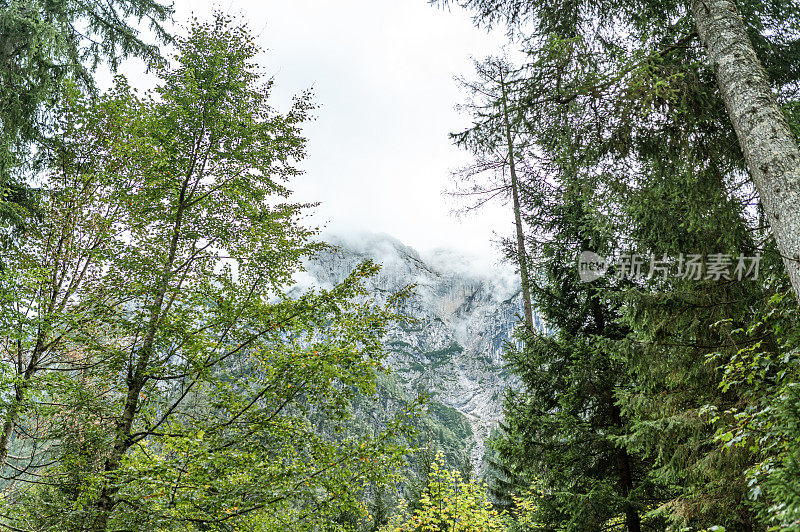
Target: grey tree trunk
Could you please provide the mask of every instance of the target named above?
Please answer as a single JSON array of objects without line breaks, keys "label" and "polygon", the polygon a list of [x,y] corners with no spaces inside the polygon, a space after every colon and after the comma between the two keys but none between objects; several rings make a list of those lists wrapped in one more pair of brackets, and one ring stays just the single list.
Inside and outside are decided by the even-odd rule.
[{"label": "grey tree trunk", "polygon": [[16,367],[17,375],[21,380],[14,387],[14,395],[9,398],[9,404],[0,434],[0,472],[2,472],[8,458],[12,438],[17,427],[18,418],[22,405],[28,394],[28,390],[31,380],[36,372],[40,357],[44,349],[44,342],[40,335],[26,367],[23,365],[21,352],[17,353],[18,358]]},{"label": "grey tree trunk", "polygon": [[752,178],[757,189],[793,287],[796,298],[800,302],[800,150],[795,139],[771,89],[765,72],[756,54],[739,13],[733,0],[689,0],[698,33],[715,72],[721,94],[737,136]]},{"label": "grey tree trunk", "polygon": [[523,298],[523,308],[525,323],[528,331],[533,332],[532,304],[530,292],[529,277],[521,216],[521,211],[519,195],[519,184],[516,172],[514,149],[508,110],[506,88],[501,67],[500,72],[500,79],[503,115],[508,153],[508,160],[511,179],[511,188],[515,222],[518,264],[519,264]]},{"label": "grey tree trunk", "polygon": [[[176,260],[179,243],[182,233],[183,216],[187,201],[186,192],[192,175],[190,173],[185,179],[180,193],[168,256],[163,268],[160,281],[157,287],[154,300],[150,308],[147,331],[138,352],[135,366],[129,368],[129,376],[126,383],[127,392],[122,415],[117,422],[113,445],[105,462],[103,472],[112,478],[121,466],[123,457],[134,443],[132,438],[133,426],[140,403],[140,396],[146,382],[148,365],[153,356],[158,326],[163,317],[165,299]],[[97,512],[91,530],[95,532],[105,532],[108,528],[112,512],[118,502],[117,497],[119,487],[115,484],[106,483],[102,488],[95,504]]]},{"label": "grey tree trunk", "polygon": [[0,472],[3,469],[8,458],[10,444],[16,425],[15,423],[18,403],[15,403],[10,409],[3,424],[1,433],[0,434]]}]

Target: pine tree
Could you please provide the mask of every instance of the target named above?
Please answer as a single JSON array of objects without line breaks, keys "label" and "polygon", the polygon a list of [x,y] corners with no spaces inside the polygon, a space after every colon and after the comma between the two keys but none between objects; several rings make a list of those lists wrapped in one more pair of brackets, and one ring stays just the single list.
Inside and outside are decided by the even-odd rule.
[{"label": "pine tree", "polygon": [[455,173],[457,188],[450,193],[462,199],[469,198],[475,202],[466,209],[476,209],[498,196],[506,201],[510,201],[514,218],[515,235],[512,244],[507,245],[507,256],[517,265],[521,280],[524,324],[530,332],[534,327],[529,276],[528,254],[526,250],[521,198],[524,179],[531,166],[527,160],[531,155],[525,136],[521,134],[520,122],[523,112],[519,100],[520,79],[515,79],[515,73],[510,63],[504,59],[489,58],[484,61],[475,63],[477,81],[461,80],[461,85],[469,92],[470,102],[459,106],[460,110],[470,112],[474,123],[467,130],[450,135],[457,145],[470,151],[475,157],[475,162]]},{"label": "pine tree", "polygon": [[476,21],[488,24],[503,22],[509,24],[512,32],[524,32],[535,39],[554,34],[566,38],[599,34],[598,45],[606,54],[625,47],[645,53],[660,53],[666,41],[682,47],[699,37],[704,53],[703,63],[707,70],[711,68],[719,89],[716,96],[724,102],[729,120],[724,127],[735,132],[752,181],[758,191],[779,250],[792,283],[796,298],[800,299],[800,197],[796,183],[800,180],[800,147],[781,106],[786,82],[798,75],[786,71],[790,60],[782,65],[768,57],[776,51],[796,61],[800,53],[797,31],[800,26],[800,6],[788,0],[772,2],[734,2],[730,0],[638,0],[621,4],[613,2],[565,2],[543,3],[526,0],[453,0],[457,4],[474,9]]},{"label": "pine tree", "polygon": [[501,459],[529,478],[536,478],[538,491],[543,493],[539,502],[540,520],[555,528],[567,530],[601,529],[616,519],[622,519],[628,531],[641,531],[644,511],[657,499],[655,487],[647,480],[648,463],[622,445],[621,439],[630,432],[630,421],[621,412],[616,402],[616,391],[625,384],[625,366],[608,347],[627,332],[617,324],[619,308],[610,303],[602,285],[581,283],[575,276],[575,260],[581,249],[606,248],[583,204],[578,186],[566,183],[555,200],[547,225],[553,240],[542,247],[540,256],[545,280],[532,288],[537,309],[555,331],[553,335],[537,332],[521,349],[508,352],[509,363],[522,382],[522,391],[509,395],[504,412],[506,428],[498,447]]},{"label": "pine tree", "polygon": [[46,108],[52,106],[64,79],[70,77],[85,89],[93,90],[94,84],[91,71],[105,60],[114,71],[125,57],[138,57],[150,62],[160,59],[158,48],[142,39],[134,23],[147,22],[148,28],[159,42],[165,43],[171,40],[162,25],[171,16],[172,9],[154,0],[118,0],[103,3],[81,2],[70,0],[47,1],[39,0],[7,0],[0,9],[0,120],[0,217],[20,220],[19,207],[33,208],[33,199],[26,191],[26,165],[30,165],[30,143],[43,140],[52,121]]},{"label": "pine tree", "polygon": [[512,464],[500,459],[495,448],[496,443],[503,433],[508,433],[508,427],[502,420],[497,430],[492,433],[487,446],[486,454],[484,458],[487,465],[485,476],[493,505],[499,510],[512,515],[516,512],[516,498],[530,489],[532,483],[516,470]]}]

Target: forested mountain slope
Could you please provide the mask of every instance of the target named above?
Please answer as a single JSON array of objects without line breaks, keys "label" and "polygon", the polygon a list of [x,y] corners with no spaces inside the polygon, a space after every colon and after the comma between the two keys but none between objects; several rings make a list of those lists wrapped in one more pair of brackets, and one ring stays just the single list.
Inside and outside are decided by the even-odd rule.
[{"label": "forested mountain slope", "polygon": [[[500,417],[503,392],[514,383],[514,378],[505,370],[502,356],[504,344],[511,340],[521,312],[521,297],[518,283],[506,266],[498,266],[490,272],[481,272],[470,263],[470,259],[450,250],[438,250],[424,255],[387,235],[364,234],[352,238],[331,235],[325,239],[337,249],[323,253],[306,265],[307,271],[298,277],[298,290],[314,286],[327,287],[339,282],[361,261],[370,258],[382,265],[381,272],[367,283],[374,292],[387,295],[410,284],[414,285],[413,295],[406,300],[404,312],[416,322],[391,328],[388,338],[390,378],[405,396],[410,397],[423,389],[433,396],[429,409],[437,421],[460,437],[465,437],[462,448],[468,450],[473,468],[481,469],[485,439]],[[464,431],[466,420],[471,433]],[[543,326],[537,315],[537,327]]]}]

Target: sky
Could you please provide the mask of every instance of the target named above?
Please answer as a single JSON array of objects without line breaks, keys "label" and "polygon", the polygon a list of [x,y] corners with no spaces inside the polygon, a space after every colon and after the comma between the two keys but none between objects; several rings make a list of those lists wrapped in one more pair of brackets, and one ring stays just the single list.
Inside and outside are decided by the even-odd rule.
[{"label": "sky", "polygon": [[472,60],[499,53],[505,41],[504,34],[475,28],[468,12],[455,8],[449,11],[429,5],[426,0],[277,0],[212,2],[203,0],[175,0],[176,22],[187,21],[192,14],[208,19],[214,8],[245,18],[266,53],[259,59],[267,74],[275,77],[274,101],[278,109],[287,109],[292,95],[311,87],[318,108],[304,132],[309,141],[307,159],[299,165],[306,173],[290,185],[297,201],[320,201],[309,223],[339,234],[368,231],[388,234],[421,251],[443,247],[474,255],[485,261],[499,260],[499,252],[492,241],[512,233],[512,214],[500,204],[491,205],[474,214],[456,217],[451,212],[461,204],[443,194],[451,181],[451,172],[469,161],[469,154],[453,146],[447,134],[469,125],[469,118],[453,108],[467,97],[453,76],[472,76]]}]

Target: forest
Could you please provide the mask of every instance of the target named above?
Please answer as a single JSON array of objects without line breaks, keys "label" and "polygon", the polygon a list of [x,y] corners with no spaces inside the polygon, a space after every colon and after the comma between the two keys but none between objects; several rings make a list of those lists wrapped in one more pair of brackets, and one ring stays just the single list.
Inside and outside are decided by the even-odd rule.
[{"label": "forest", "polygon": [[[503,368],[516,379],[502,396],[502,416],[487,442],[484,469],[472,468],[458,447],[470,430],[453,409],[433,402],[423,388],[401,397],[389,353],[410,344],[386,339],[392,328],[426,327],[408,315],[415,282],[388,294],[373,289],[382,264],[367,258],[331,286],[293,289],[308,260],[333,249],[304,218],[317,205],[292,199],[308,153],[304,129],[325,107],[302,88],[286,107],[273,103],[274,79],[264,74],[258,36],[245,18],[220,10],[172,30],[174,8],[155,0],[5,0],[0,13],[0,531],[498,532],[800,531],[800,4],[790,0],[430,0],[428,10],[467,10],[476,27],[504,32],[507,53],[480,58],[457,79],[465,98],[455,104],[470,125],[453,125],[450,139],[472,162],[454,171],[448,193],[468,212],[500,199],[514,227],[497,251],[515,269],[521,302],[512,338],[503,348]],[[158,82],[152,89],[124,71],[128,59],[141,60]],[[455,342],[428,353],[442,364],[464,350]],[[109,89],[98,84],[99,68],[115,74]]]}]

